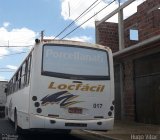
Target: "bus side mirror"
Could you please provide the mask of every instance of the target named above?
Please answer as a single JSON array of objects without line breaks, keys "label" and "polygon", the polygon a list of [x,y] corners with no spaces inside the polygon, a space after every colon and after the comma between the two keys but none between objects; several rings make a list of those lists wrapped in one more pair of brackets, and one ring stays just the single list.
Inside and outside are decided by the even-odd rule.
[{"label": "bus side mirror", "polygon": [[7,93],[8,89],[7,91],[7,87],[6,89],[5,87],[4,92]]}]

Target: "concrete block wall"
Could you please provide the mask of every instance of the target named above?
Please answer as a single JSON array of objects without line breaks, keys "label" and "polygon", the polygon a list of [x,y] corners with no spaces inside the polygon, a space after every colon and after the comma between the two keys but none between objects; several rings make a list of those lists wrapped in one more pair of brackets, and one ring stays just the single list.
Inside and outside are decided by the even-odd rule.
[{"label": "concrete block wall", "polygon": [[139,37],[140,41],[142,41],[152,37],[159,34],[160,32],[160,8],[159,10],[160,4],[160,0],[147,0],[147,1],[138,6],[137,11],[137,15],[138,13],[137,17],[138,23]]},{"label": "concrete block wall", "polygon": [[[147,0],[137,7],[137,13],[128,18],[124,21],[124,25],[125,31],[124,30],[125,38],[125,47],[128,47],[144,40],[148,39],[152,37],[160,34],[160,0]],[[137,29],[139,34],[139,41],[133,41],[129,39],[129,30],[132,29]]]},{"label": "concrete block wall", "polygon": [[[147,0],[137,7],[137,13],[134,14],[128,18],[124,20],[124,38],[125,48],[129,47],[140,42],[160,34],[160,0]],[[135,95],[134,82],[134,67],[133,60],[128,59],[130,58],[125,58],[122,63],[123,63],[123,98],[124,114],[124,118],[128,120],[134,120],[135,118],[135,103],[134,99]],[[96,27],[96,38],[97,42],[96,43],[108,46],[112,49],[113,53],[119,51],[118,36],[118,24],[116,23],[110,23],[106,22]],[[130,40],[129,35],[130,37],[130,29],[137,29],[138,31],[139,36],[139,40],[137,41]],[[153,45],[151,45],[154,49],[157,45],[152,44]],[[145,49],[149,47],[147,45]],[[117,59],[113,60],[116,61],[116,60]],[[120,62],[115,62],[118,63]]]},{"label": "concrete block wall", "polygon": [[96,36],[97,36],[99,37],[95,39],[97,39],[97,43],[105,46],[111,47],[112,51],[113,52],[114,52],[118,51],[119,47],[118,46],[118,24],[116,23],[110,23],[105,22],[103,23],[95,29],[97,30],[96,32]]},{"label": "concrete block wall", "polygon": [[[152,37],[160,34],[160,0],[147,0],[137,7],[137,13],[134,14],[128,18],[124,20],[124,32],[125,48],[133,45],[144,40],[148,39]],[[118,24],[116,23],[105,22],[100,25],[96,27],[96,43],[106,46],[108,46],[113,50],[111,51],[115,52],[119,50],[118,43]],[[137,41],[130,40],[129,36],[130,32],[130,29],[137,29],[138,31],[139,36],[139,40]]]},{"label": "concrete block wall", "polygon": [[124,111],[124,118],[126,118],[128,120],[134,121],[135,115],[135,106],[134,101],[135,103],[134,98],[135,94],[134,89],[134,82],[133,78],[134,80],[133,73],[134,73],[133,68],[133,64],[132,60],[127,60],[129,61],[124,62],[123,73],[124,71],[123,87],[123,92],[124,90],[123,96],[124,94],[123,98],[125,99],[123,99],[124,103],[123,101]]}]

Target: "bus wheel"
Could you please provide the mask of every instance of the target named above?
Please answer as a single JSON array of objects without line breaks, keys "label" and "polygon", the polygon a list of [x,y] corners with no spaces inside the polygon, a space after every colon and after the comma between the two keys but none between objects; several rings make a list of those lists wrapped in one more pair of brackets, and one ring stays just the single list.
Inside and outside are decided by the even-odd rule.
[{"label": "bus wheel", "polygon": [[70,134],[71,132],[71,130],[69,129],[65,129],[67,130],[63,130],[62,133],[65,134]]},{"label": "bus wheel", "polygon": [[15,108],[14,115],[14,129],[16,133],[17,134],[18,134],[22,133],[22,129],[18,126],[17,113],[16,109]]}]

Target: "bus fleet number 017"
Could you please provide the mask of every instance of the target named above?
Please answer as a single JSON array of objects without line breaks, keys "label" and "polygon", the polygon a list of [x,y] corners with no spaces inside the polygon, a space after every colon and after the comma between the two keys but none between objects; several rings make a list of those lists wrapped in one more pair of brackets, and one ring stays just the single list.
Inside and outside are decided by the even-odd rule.
[{"label": "bus fleet number 017", "polygon": [[93,108],[102,108],[103,104],[95,104],[97,103],[93,104]]}]

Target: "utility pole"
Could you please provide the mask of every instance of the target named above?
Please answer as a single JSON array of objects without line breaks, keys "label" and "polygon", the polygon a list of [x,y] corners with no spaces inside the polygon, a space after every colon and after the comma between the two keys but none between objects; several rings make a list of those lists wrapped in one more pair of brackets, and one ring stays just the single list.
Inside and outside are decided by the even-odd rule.
[{"label": "utility pole", "polygon": [[[118,13],[118,25],[119,39],[119,50],[125,49],[124,48],[124,29],[123,16],[123,9],[120,9]],[[119,8],[120,6],[120,0],[118,0],[119,4]]]},{"label": "utility pole", "polygon": [[68,4],[69,16],[70,18],[70,2],[68,2]]},{"label": "utility pole", "polygon": [[9,39],[8,41],[8,49],[9,47]]},{"label": "utility pole", "polygon": [[45,30],[41,31],[41,41],[43,41],[44,35],[44,31]]}]

